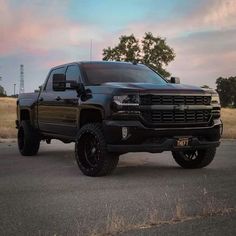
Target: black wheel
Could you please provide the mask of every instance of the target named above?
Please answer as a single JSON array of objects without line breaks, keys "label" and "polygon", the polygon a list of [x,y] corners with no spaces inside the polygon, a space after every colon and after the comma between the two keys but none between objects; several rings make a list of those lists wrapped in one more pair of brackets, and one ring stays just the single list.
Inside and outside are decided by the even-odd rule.
[{"label": "black wheel", "polygon": [[193,150],[173,151],[172,154],[174,159],[181,167],[189,169],[202,168],[210,164],[214,158],[215,157],[216,149],[217,148],[208,148],[206,149]]},{"label": "black wheel", "polygon": [[110,174],[116,167],[118,163],[119,159],[118,155],[111,154],[107,152],[106,147],[106,142],[103,133],[101,124],[97,123],[90,123],[83,126],[78,133],[75,146],[75,154],[76,160],[80,169],[85,175],[94,177],[99,176],[104,176]]},{"label": "black wheel", "polygon": [[39,149],[40,143],[38,132],[34,130],[29,121],[22,121],[19,128],[18,133],[18,146],[20,153],[24,156],[32,156],[37,154]]}]

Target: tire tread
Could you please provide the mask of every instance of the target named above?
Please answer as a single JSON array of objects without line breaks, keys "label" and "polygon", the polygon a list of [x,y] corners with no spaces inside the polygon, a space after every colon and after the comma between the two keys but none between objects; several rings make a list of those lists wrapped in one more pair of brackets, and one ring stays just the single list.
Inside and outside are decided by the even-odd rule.
[{"label": "tire tread", "polygon": [[18,133],[19,131],[20,133],[20,129],[23,129],[24,131],[24,147],[21,149],[19,148],[20,153],[24,156],[32,156],[37,154],[40,146],[40,141],[39,137],[38,132],[34,130],[29,121],[22,121],[20,125]]},{"label": "tire tread", "polygon": [[[76,142],[75,154],[78,165],[82,172],[86,175],[94,177],[105,176],[111,174],[116,167],[118,163],[119,159],[119,156],[113,155],[107,152],[106,143],[106,141],[103,132],[102,125],[99,123],[89,123],[85,125],[79,130],[79,131],[77,135]],[[87,133],[85,132],[90,132],[97,136],[98,140],[99,138],[100,151],[103,157],[103,163],[100,169],[98,170],[89,172],[84,169],[81,165],[78,160],[79,151],[77,148],[79,140],[82,134]]]},{"label": "tire tread", "polygon": [[216,148],[209,148],[205,149],[199,150],[199,156],[197,160],[189,161],[184,160],[182,154],[178,151],[173,151],[172,153],[173,157],[177,164],[184,168],[188,169],[192,169],[203,168],[209,165],[213,160],[215,156],[216,152]]}]

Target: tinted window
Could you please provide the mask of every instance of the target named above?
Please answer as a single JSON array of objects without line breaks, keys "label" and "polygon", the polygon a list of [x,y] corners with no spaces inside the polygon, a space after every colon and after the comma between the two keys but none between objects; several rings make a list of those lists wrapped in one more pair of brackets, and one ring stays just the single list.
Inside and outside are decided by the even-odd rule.
[{"label": "tinted window", "polygon": [[95,85],[109,82],[140,83],[148,83],[163,84],[167,82],[158,74],[153,71],[149,68],[143,65],[137,64],[136,65],[127,63],[114,63],[110,62],[112,63],[83,63],[82,66],[85,76],[89,84]]},{"label": "tinted window", "polygon": [[52,91],[53,90],[52,87],[52,79],[54,74],[63,74],[65,72],[65,68],[64,67],[60,67],[60,68],[55,69],[51,71],[50,75],[47,81],[46,89],[44,90],[48,91]]},{"label": "tinted window", "polygon": [[79,71],[79,67],[76,65],[70,65],[72,66],[68,66],[66,73],[66,80],[71,80],[78,81],[79,79],[79,73],[80,75]]}]

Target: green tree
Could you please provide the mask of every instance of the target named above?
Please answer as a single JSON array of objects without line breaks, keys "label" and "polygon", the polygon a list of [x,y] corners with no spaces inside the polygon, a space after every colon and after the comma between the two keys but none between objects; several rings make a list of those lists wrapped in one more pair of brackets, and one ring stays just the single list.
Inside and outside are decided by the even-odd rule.
[{"label": "green tree", "polygon": [[110,61],[117,61],[136,62],[145,64],[149,66],[153,69],[157,71],[165,77],[169,77],[171,74],[162,67],[169,65],[168,64],[175,59],[175,55],[174,50],[166,44],[166,39],[159,37],[155,37],[150,33],[145,33],[144,37],[140,40],[136,39],[134,35],[132,34],[129,36],[122,35],[119,39],[118,45],[113,48],[109,47],[103,50],[103,60]]},{"label": "green tree", "polygon": [[6,92],[2,86],[0,84],[0,97],[4,97],[3,96],[5,97],[6,96]]},{"label": "green tree", "polygon": [[132,62],[136,60],[140,57],[140,53],[139,42],[134,36],[133,34],[129,36],[121,36],[120,38],[120,42],[117,46],[113,48],[109,47],[108,48],[103,50],[103,60],[107,60],[106,61],[110,60]]},{"label": "green tree", "polygon": [[231,97],[233,106],[236,108],[236,77],[229,77],[229,82],[231,86]]},{"label": "green tree", "polygon": [[219,77],[216,81],[217,89],[216,89],[220,97],[221,105],[224,107],[231,105],[234,105],[232,106],[236,107],[236,77],[231,77],[227,78]]}]

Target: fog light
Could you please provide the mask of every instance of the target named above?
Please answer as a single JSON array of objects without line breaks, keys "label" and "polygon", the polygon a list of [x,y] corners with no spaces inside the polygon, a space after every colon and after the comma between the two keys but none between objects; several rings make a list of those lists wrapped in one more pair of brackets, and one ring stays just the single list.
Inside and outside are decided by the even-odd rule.
[{"label": "fog light", "polygon": [[126,127],[122,127],[122,139],[126,139],[128,136],[128,128]]}]

